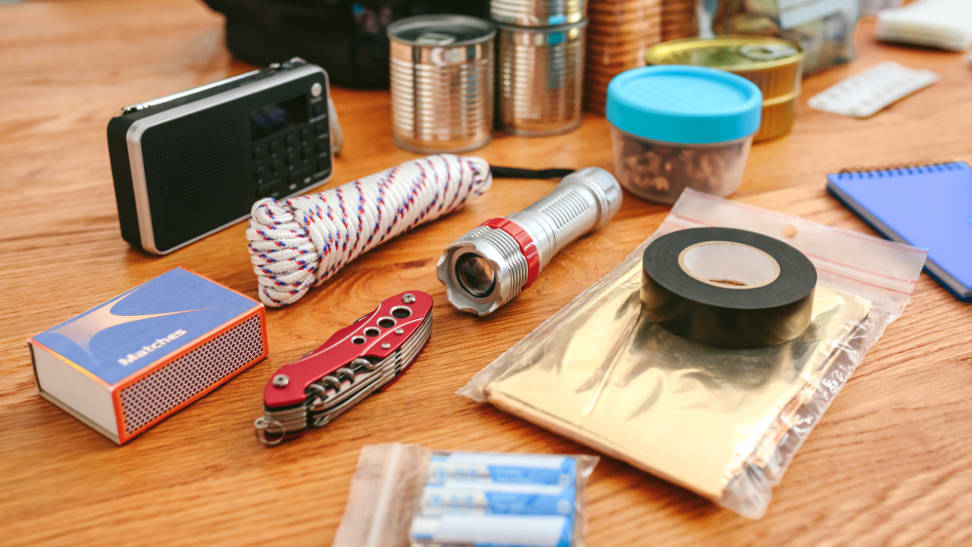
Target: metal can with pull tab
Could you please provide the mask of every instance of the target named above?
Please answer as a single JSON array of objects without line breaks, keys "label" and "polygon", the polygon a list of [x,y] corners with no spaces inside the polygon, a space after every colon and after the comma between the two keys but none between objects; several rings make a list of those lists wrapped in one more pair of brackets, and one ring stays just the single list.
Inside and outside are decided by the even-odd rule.
[{"label": "metal can with pull tab", "polygon": [[422,15],[398,20],[387,27],[390,46],[390,83],[393,133],[396,144],[409,151],[426,153],[439,152],[461,152],[481,147],[490,141],[493,127],[494,47],[495,28],[487,21],[462,15]]},{"label": "metal can with pull tab", "polygon": [[574,23],[547,27],[520,27],[498,23],[498,112],[500,128],[507,133],[524,136],[540,136],[564,133],[577,129],[581,121],[581,106],[584,69],[584,57],[586,18]]},{"label": "metal can with pull tab", "polygon": [[667,65],[672,64],[702,66],[728,71],[748,79],[758,86],[763,96],[763,104],[760,128],[754,136],[754,141],[768,140],[785,135],[791,130],[795,117],[796,105],[800,92],[803,52],[798,43],[780,38],[763,36],[722,36],[710,39],[692,38],[668,41],[650,48],[645,55],[646,65]]}]

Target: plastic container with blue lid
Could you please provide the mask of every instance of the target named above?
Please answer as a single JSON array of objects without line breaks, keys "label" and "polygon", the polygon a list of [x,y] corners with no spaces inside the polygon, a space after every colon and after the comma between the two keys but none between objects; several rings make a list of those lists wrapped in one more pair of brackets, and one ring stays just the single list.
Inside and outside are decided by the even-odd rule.
[{"label": "plastic container with blue lid", "polygon": [[661,203],[674,203],[686,187],[721,196],[731,195],[739,186],[754,134],[759,130],[763,98],[759,88],[747,79],[724,71],[697,66],[666,65],[632,69],[617,76],[609,83],[605,115],[611,124],[616,176],[623,186],[636,196]]}]

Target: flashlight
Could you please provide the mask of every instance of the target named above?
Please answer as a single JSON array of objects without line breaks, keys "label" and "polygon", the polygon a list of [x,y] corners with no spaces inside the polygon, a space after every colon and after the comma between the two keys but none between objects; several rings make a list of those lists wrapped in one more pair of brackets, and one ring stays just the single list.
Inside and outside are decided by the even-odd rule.
[{"label": "flashlight", "polygon": [[595,167],[588,167],[565,176],[551,193],[523,210],[505,217],[488,220],[449,245],[437,262],[437,278],[446,286],[448,299],[458,310],[485,316],[512,300],[533,283],[540,272],[561,249],[589,231],[604,226],[620,208],[622,193],[616,180],[608,171]]}]

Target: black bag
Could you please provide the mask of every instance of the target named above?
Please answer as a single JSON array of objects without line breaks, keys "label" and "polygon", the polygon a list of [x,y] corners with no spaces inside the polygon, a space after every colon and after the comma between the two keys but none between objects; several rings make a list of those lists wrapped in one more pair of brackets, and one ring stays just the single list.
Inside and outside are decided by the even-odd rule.
[{"label": "black bag", "polygon": [[390,22],[410,15],[434,13],[459,13],[485,18],[488,14],[488,0],[203,0],[214,10],[226,15],[226,43],[233,56],[253,65],[263,65],[299,56],[326,69],[332,84],[360,88],[382,88],[388,86],[388,61],[389,45],[385,30]]}]

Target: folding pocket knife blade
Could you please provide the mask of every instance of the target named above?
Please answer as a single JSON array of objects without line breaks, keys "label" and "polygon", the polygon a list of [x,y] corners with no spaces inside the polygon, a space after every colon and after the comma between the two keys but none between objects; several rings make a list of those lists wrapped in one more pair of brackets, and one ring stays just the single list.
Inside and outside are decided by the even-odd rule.
[{"label": "folding pocket knife blade", "polygon": [[324,426],[375,391],[384,390],[412,363],[424,347],[430,336],[433,304],[431,296],[421,291],[407,291],[382,301],[376,309],[336,332],[319,347],[297,360],[278,369],[264,388],[264,414],[254,421],[257,438],[266,445],[274,445],[301,434],[309,428]]}]

